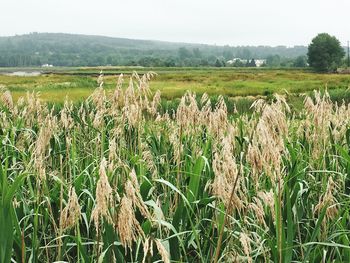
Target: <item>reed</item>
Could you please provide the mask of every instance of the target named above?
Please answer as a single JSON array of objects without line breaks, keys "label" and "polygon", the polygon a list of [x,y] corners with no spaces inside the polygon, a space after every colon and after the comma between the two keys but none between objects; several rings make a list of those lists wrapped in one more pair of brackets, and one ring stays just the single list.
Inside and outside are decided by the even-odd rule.
[{"label": "reed", "polygon": [[252,105],[252,113],[230,115],[223,97],[214,99],[205,93],[200,100],[190,91],[184,95],[175,111],[169,112],[161,108],[161,96],[159,92],[152,94],[150,87],[153,72],[140,76],[135,71],[130,78],[128,87],[124,88],[122,74],[117,80],[115,92],[105,91],[103,73],[98,79],[97,88],[91,96],[81,103],[66,102],[60,106],[43,103],[38,94],[29,94],[16,102],[7,90],[1,95],[0,114],[0,262],[158,262],[350,262],[349,196],[350,192],[350,105],[331,102],[328,93],[315,92],[313,96],[305,98],[304,107],[300,113],[291,112],[283,96],[275,95],[270,101],[258,100]]}]

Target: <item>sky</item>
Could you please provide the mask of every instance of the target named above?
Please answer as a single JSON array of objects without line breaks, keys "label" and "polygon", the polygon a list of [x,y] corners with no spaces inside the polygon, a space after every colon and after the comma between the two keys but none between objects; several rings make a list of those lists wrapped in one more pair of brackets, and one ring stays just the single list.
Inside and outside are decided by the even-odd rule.
[{"label": "sky", "polygon": [[350,0],[214,0],[100,0],[96,1],[88,0],[0,0],[0,36],[7,36],[38,32],[72,33],[141,39],[160,40],[176,42],[199,43],[236,46],[241,45],[284,45],[289,46],[309,44],[312,38],[319,33],[326,32],[337,37],[344,46],[350,38],[349,18]]}]

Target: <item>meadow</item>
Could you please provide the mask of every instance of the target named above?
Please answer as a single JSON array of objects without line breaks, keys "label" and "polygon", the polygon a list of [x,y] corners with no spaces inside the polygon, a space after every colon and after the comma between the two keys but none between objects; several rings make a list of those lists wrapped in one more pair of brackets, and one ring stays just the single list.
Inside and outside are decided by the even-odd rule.
[{"label": "meadow", "polygon": [[[350,195],[350,104],[334,101],[327,91],[316,91],[303,97],[299,112],[292,110],[287,100],[288,95],[274,93],[285,89],[289,92],[308,92],[327,83],[329,92],[347,89],[349,77],[344,75],[314,75],[309,72],[202,70],[179,75],[175,72],[155,74],[115,76],[99,76],[97,81],[89,76],[45,75],[38,77],[20,78],[15,86],[11,77],[2,76],[1,81],[5,86],[1,95],[0,116],[0,262],[127,262],[350,262]],[[244,88],[232,87],[239,78],[242,85],[250,85],[245,95],[255,96],[250,113],[230,114],[224,97],[212,92],[209,86],[226,96],[243,96]],[[92,85],[83,89],[81,97],[71,96],[78,101],[64,100],[64,93],[76,89],[66,88],[61,83],[81,83]],[[163,108],[161,96],[169,98],[179,97],[179,103],[171,112]],[[64,92],[56,99],[50,89]],[[42,94],[24,92],[35,87]],[[269,83],[269,94],[265,94],[264,82]],[[39,98],[51,102],[56,100],[63,103],[47,103]]]},{"label": "meadow", "polygon": [[[96,79],[102,69],[105,75],[104,88],[108,91],[114,91],[116,80],[121,73],[128,77],[135,71],[142,74],[148,71],[155,71],[158,75],[153,79],[151,88],[153,92],[160,90],[164,101],[178,101],[188,89],[199,95],[206,93],[210,96],[216,96],[220,95],[235,100],[243,97],[251,103],[259,96],[269,96],[276,92],[291,95],[292,104],[297,95],[303,93],[309,93],[315,90],[323,90],[327,88],[332,99],[340,101],[344,99],[348,100],[350,96],[348,89],[350,85],[350,76],[339,74],[317,74],[307,70],[287,69],[252,68],[146,68],[138,67],[134,68],[124,67],[118,68],[110,67],[102,68],[54,68],[50,69],[36,68],[3,68],[0,72],[0,86],[11,91],[15,100],[29,92],[39,92],[42,100],[47,102],[62,103],[67,95],[71,101],[81,101],[87,98],[92,93],[96,86]],[[22,71],[43,71],[43,75],[38,76],[24,77],[1,75],[1,72]],[[128,87],[126,82],[124,88]]]}]

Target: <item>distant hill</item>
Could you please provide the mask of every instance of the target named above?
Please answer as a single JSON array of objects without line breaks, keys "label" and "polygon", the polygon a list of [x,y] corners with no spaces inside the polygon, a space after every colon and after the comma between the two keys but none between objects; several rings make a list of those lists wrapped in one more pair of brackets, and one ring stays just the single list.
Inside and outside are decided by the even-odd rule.
[{"label": "distant hill", "polygon": [[116,38],[101,36],[82,35],[57,33],[31,33],[31,34],[11,36],[9,37],[0,37],[0,67],[27,66],[39,66],[45,64],[57,66],[87,66],[110,65],[171,66],[198,66],[225,65],[225,61],[238,57],[244,59],[264,59],[273,57],[284,60],[293,59],[299,56],[305,55],[307,51],[307,47],[303,46],[297,46],[289,48],[284,46],[271,47],[267,46],[236,46],[238,47],[209,45],[201,44],[179,43],[161,41],[128,39],[124,38]]}]

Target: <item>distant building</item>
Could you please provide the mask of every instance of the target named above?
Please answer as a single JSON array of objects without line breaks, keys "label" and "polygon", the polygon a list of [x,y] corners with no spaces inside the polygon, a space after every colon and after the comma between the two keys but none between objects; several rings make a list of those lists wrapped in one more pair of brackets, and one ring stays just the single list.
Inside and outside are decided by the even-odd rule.
[{"label": "distant building", "polygon": [[350,68],[338,68],[337,71],[337,73],[342,74],[350,74]]},{"label": "distant building", "polygon": [[233,60],[229,60],[225,63],[230,64],[234,64],[236,62],[240,62],[245,64],[246,62],[247,64],[247,60],[246,59],[236,58],[231,59]]},{"label": "distant building", "polygon": [[256,59],[255,62],[256,66],[259,67],[260,67],[266,64],[266,59]]},{"label": "distant building", "polygon": [[[235,58],[231,59],[233,60],[228,60],[226,63],[230,65],[232,65],[236,63],[237,62],[239,62],[243,64],[247,64],[248,60],[247,59]],[[256,67],[260,67],[264,65],[265,63],[266,65],[266,59],[255,59],[255,61]]]},{"label": "distant building", "polygon": [[51,64],[44,64],[40,67],[53,67],[53,65]]}]

